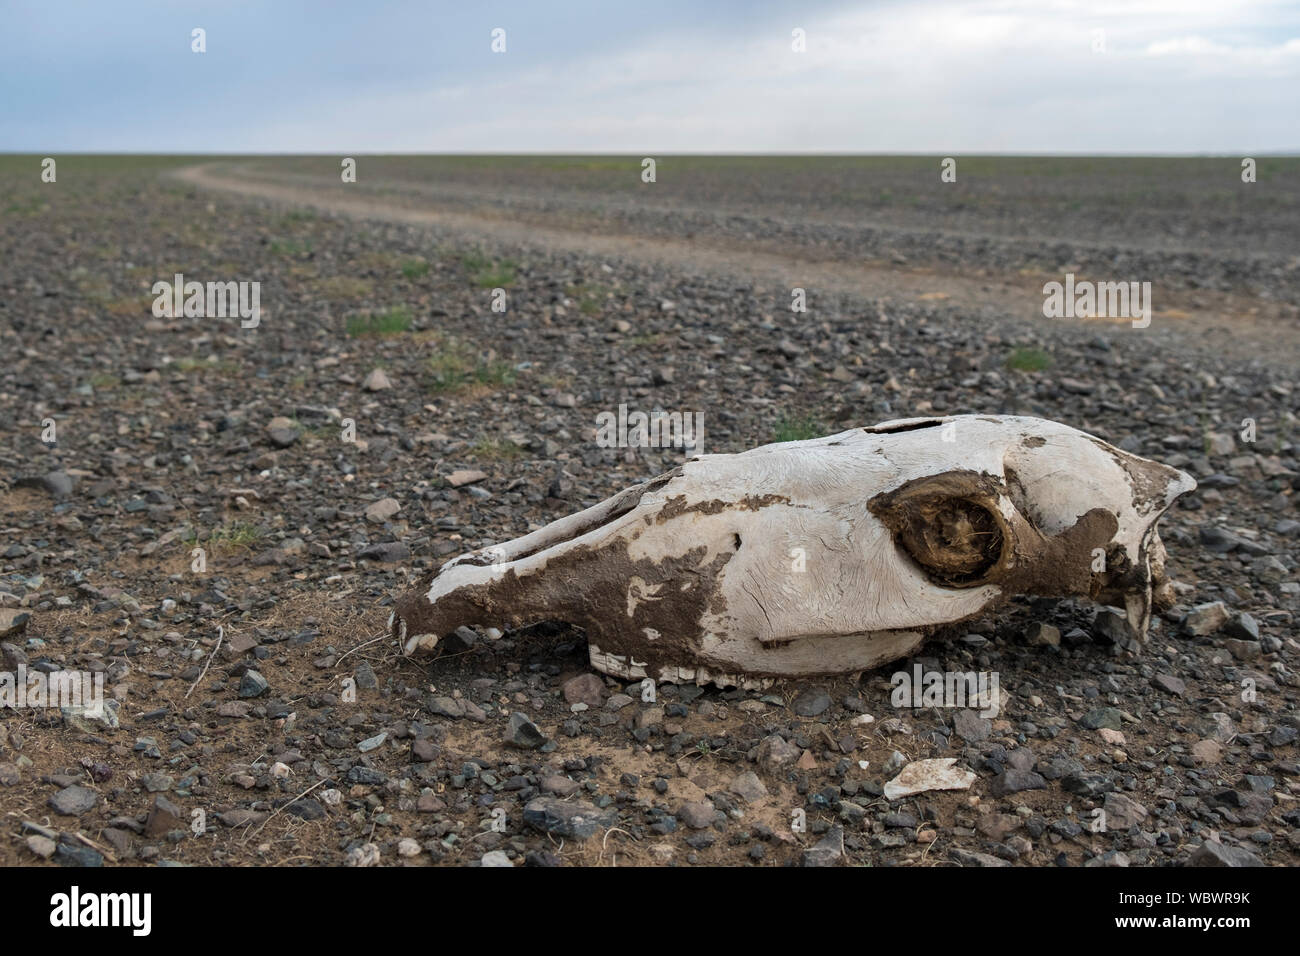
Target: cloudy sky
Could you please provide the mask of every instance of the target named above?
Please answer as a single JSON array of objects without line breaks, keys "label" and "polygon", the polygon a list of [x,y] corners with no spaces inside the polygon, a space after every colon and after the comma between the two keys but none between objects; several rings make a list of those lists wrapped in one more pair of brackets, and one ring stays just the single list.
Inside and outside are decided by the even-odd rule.
[{"label": "cloudy sky", "polygon": [[[799,0],[458,0],[452,3],[410,0],[0,0],[0,152],[594,152],[1263,153],[1300,151],[1300,6],[1293,0]],[[207,53],[191,52],[191,30],[205,29]],[[505,53],[491,51],[493,29],[505,30]],[[796,28],[807,36],[804,53],[791,49]]]}]

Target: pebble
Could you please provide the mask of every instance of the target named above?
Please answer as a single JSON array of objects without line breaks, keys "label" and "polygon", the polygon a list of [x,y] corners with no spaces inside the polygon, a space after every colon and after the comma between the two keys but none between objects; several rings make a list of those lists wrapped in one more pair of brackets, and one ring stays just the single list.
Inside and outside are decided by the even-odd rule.
[{"label": "pebble", "polygon": [[98,802],[99,796],[94,790],[78,785],[67,787],[51,796],[48,801],[48,805],[57,813],[64,815],[75,816],[86,812],[95,807]]},{"label": "pebble", "polygon": [[792,710],[798,715],[804,717],[813,717],[818,716],[825,712],[832,704],[832,699],[827,691],[823,688],[808,688],[797,695],[792,705]]},{"label": "pebble", "polygon": [[1228,621],[1229,615],[1226,607],[1222,601],[1214,601],[1194,607],[1183,620],[1182,625],[1184,632],[1192,636],[1207,636],[1216,632]]},{"label": "pebble", "polygon": [[566,801],[551,797],[538,797],[526,804],[524,811],[524,822],[537,829],[567,839],[586,840],[598,831],[613,826],[617,820],[617,814],[611,810],[602,810],[585,801]]},{"label": "pebble", "polygon": [[367,521],[374,523],[383,523],[396,516],[402,510],[400,505],[394,498],[385,497],[367,506],[364,513]]},{"label": "pebble", "polygon": [[269,684],[265,677],[257,670],[247,670],[241,679],[238,692],[240,697],[245,699],[259,697],[269,689]]},{"label": "pebble", "polygon": [[572,678],[564,683],[562,691],[565,700],[571,704],[581,703],[591,708],[599,707],[603,701],[605,690],[604,681],[595,674],[585,673]]},{"label": "pebble", "polygon": [[524,713],[516,711],[510,715],[506,732],[504,742],[515,747],[525,749],[536,749],[546,743],[546,737],[532,720]]}]

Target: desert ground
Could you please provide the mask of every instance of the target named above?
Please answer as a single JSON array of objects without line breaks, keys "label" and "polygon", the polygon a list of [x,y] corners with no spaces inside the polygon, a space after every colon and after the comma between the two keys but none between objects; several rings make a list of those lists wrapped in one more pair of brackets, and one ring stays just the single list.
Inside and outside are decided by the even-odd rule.
[{"label": "desert ground", "polygon": [[[101,718],[48,708],[0,709],[0,864],[378,865],[1095,866],[1300,864],[1299,572],[1300,160],[1258,158],[1257,182],[1243,183],[1239,159],[957,158],[957,181],[941,181],[941,157],[656,157],[655,182],[642,181],[642,157],[356,157],[356,182],[342,182],[339,157],[62,156],[54,183],[41,181],[41,157],[5,155],[0,169],[0,670],[102,672],[110,710]],[[1019,414],[1054,419],[1193,474],[1200,484],[1161,520],[1177,602],[1155,619],[1140,655],[1118,653],[1102,610],[1086,601],[1022,598],[929,640],[916,657],[862,675],[780,682],[758,691],[660,684],[655,700],[590,668],[584,633],[557,620],[506,634],[461,633],[438,658],[404,658],[385,627],[395,598],[451,556],[519,536],[683,463],[681,448],[601,448],[595,416],[618,406],[703,413],[708,453],[730,452],[918,415]],[[892,705],[890,674],[919,664],[928,670],[997,672],[1005,697],[1000,712]],[[1151,282],[1152,320],[1043,316],[1043,284],[1064,277]],[[187,280],[260,282],[261,320],[155,314],[153,283]],[[883,786],[912,761],[948,757],[976,776],[970,787],[887,800]],[[805,290],[807,312],[791,311],[792,289]]]}]

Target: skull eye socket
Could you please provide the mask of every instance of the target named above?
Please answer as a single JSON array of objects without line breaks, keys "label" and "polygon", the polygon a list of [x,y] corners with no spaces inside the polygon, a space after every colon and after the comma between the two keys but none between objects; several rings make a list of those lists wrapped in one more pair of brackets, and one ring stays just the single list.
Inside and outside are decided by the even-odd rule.
[{"label": "skull eye socket", "polygon": [[896,546],[910,557],[934,583],[947,587],[963,588],[983,584],[1000,575],[1016,535],[999,509],[1006,491],[997,477],[968,471],[955,471],[910,481],[890,492],[879,494],[868,502],[869,509],[891,532]]},{"label": "skull eye socket", "polygon": [[963,498],[924,498],[903,504],[901,519],[895,530],[895,538],[899,546],[937,582],[956,587],[970,586],[982,582],[998,564],[1003,554],[1005,540],[1001,524],[989,509],[978,503]]}]

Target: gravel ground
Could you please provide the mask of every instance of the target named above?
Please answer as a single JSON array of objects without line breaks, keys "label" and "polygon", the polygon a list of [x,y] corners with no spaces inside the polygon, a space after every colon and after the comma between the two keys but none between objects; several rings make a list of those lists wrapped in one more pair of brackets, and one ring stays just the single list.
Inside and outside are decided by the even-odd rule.
[{"label": "gravel ground", "polygon": [[[0,671],[81,669],[104,674],[108,719],[38,708],[0,711],[0,863],[306,865],[1293,865],[1300,859],[1296,515],[1297,199],[1264,164],[1247,202],[1202,161],[1092,161],[1051,171],[983,159],[964,199],[930,200],[910,159],[852,170],[841,161],[700,161],[660,167],[663,203],[648,199],[636,160],[362,160],[357,192],[327,179],[334,160],[223,161],[177,178],[195,159],[122,157],[61,160],[57,185],[39,182],[39,158],[3,157],[0,202]],[[1161,521],[1179,602],[1155,622],[1141,658],[1117,655],[1098,607],[1073,601],[1017,600],[987,619],[932,638],[920,656],[854,680],[790,681],[761,692],[661,686],[656,700],[590,672],[583,634],[556,622],[498,638],[465,632],[452,653],[432,661],[403,660],[384,632],[391,603],[408,583],[454,554],[517,536],[681,463],[680,450],[599,448],[595,416],[619,405],[703,412],[710,453],[909,416],[977,412],[1051,417],[1195,474],[1201,484]],[[1041,275],[1070,267],[1152,282],[1165,296],[1151,325],[1042,318]],[[966,709],[893,707],[890,673],[924,669],[998,672],[1006,701],[992,720]],[[238,318],[154,317],[151,286],[178,273],[195,280],[260,280],[261,324],[242,329]],[[910,764],[935,757],[973,772],[969,787],[888,799],[884,786]],[[810,275],[808,309],[792,315],[790,288]],[[493,288],[508,292],[508,312],[492,312]]]}]

